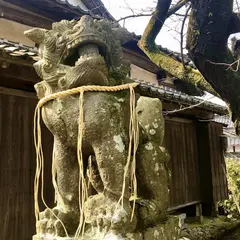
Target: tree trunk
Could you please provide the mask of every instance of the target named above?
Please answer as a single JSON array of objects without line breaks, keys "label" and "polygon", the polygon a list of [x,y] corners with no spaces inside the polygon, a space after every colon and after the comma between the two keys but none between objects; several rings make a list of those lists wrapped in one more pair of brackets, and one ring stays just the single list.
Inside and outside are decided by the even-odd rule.
[{"label": "tree trunk", "polygon": [[234,58],[227,45],[228,39],[230,35],[234,30],[236,18],[232,11],[233,7],[233,1],[229,0],[219,0],[215,1],[211,0],[192,0],[192,5],[193,3],[188,30],[187,43],[187,48],[191,57],[199,71],[226,103],[228,103],[231,110],[233,120],[238,124],[238,119],[240,119],[240,106],[239,102],[240,94],[240,74],[238,67],[239,62]]}]

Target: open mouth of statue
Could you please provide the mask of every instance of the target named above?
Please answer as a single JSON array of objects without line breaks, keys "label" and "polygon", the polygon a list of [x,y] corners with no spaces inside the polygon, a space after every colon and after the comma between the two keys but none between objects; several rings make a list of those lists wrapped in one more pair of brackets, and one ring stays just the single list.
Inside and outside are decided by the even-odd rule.
[{"label": "open mouth of statue", "polygon": [[63,64],[65,65],[72,66],[76,66],[80,65],[84,62],[89,61],[95,59],[104,61],[106,64],[107,60],[107,48],[105,44],[101,44],[91,41],[93,42],[89,41],[78,43],[77,40],[75,44],[69,44],[67,47],[68,51],[67,52],[66,57],[64,57]]}]

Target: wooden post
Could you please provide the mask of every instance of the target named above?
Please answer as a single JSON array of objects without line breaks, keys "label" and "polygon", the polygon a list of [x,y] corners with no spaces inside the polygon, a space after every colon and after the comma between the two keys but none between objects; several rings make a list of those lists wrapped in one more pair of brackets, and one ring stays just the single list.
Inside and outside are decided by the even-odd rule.
[{"label": "wooden post", "polygon": [[200,179],[200,189],[202,208],[202,214],[206,216],[210,216],[212,215],[213,199],[213,192],[212,173],[211,160],[210,156],[209,139],[208,122],[199,122],[197,125],[198,150],[199,163]]},{"label": "wooden post", "polygon": [[202,204],[201,203],[197,203],[199,204],[196,204],[196,220],[200,223],[202,224],[203,222],[202,208]]}]

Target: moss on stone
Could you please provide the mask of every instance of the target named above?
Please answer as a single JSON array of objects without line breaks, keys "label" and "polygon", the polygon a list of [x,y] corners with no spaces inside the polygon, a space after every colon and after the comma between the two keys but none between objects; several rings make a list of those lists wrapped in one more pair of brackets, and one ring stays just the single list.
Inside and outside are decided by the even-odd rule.
[{"label": "moss on stone", "polygon": [[225,217],[218,217],[216,218],[204,218],[204,220],[202,224],[194,223],[189,224],[187,229],[183,230],[181,234],[182,237],[185,237],[191,240],[205,240],[216,239],[220,239],[228,233],[240,226],[240,220],[232,220],[228,219]]},{"label": "moss on stone", "polygon": [[213,89],[209,83],[204,79],[200,72],[194,69],[189,66],[184,67],[182,63],[176,60],[162,52],[160,50],[157,46],[153,46],[150,48],[146,47],[146,44],[145,44],[140,41],[139,46],[149,58],[152,62],[175,77],[176,77],[181,80],[186,81],[192,84],[201,89],[209,92],[215,95],[217,95],[217,94]]}]

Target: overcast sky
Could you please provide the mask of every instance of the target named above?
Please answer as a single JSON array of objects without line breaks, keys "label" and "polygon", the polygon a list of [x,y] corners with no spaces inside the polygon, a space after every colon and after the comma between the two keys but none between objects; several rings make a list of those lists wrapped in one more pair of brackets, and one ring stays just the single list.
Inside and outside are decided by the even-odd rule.
[{"label": "overcast sky", "polygon": [[[125,16],[128,16],[133,14],[129,7],[131,7],[135,14],[136,13],[141,12],[143,8],[146,12],[148,8],[152,8],[153,9],[156,5],[153,0],[102,0],[105,6],[113,16],[117,20]],[[176,27],[179,31],[180,26],[179,22],[174,23],[169,19],[165,24],[164,28],[161,31],[157,39],[157,43],[172,50],[180,52],[180,44],[177,39],[179,39],[179,35],[176,31],[170,30]],[[144,29],[148,22],[149,17],[140,17],[138,18],[132,18],[125,21],[125,26],[130,32],[134,32],[139,35],[143,34]]]}]

